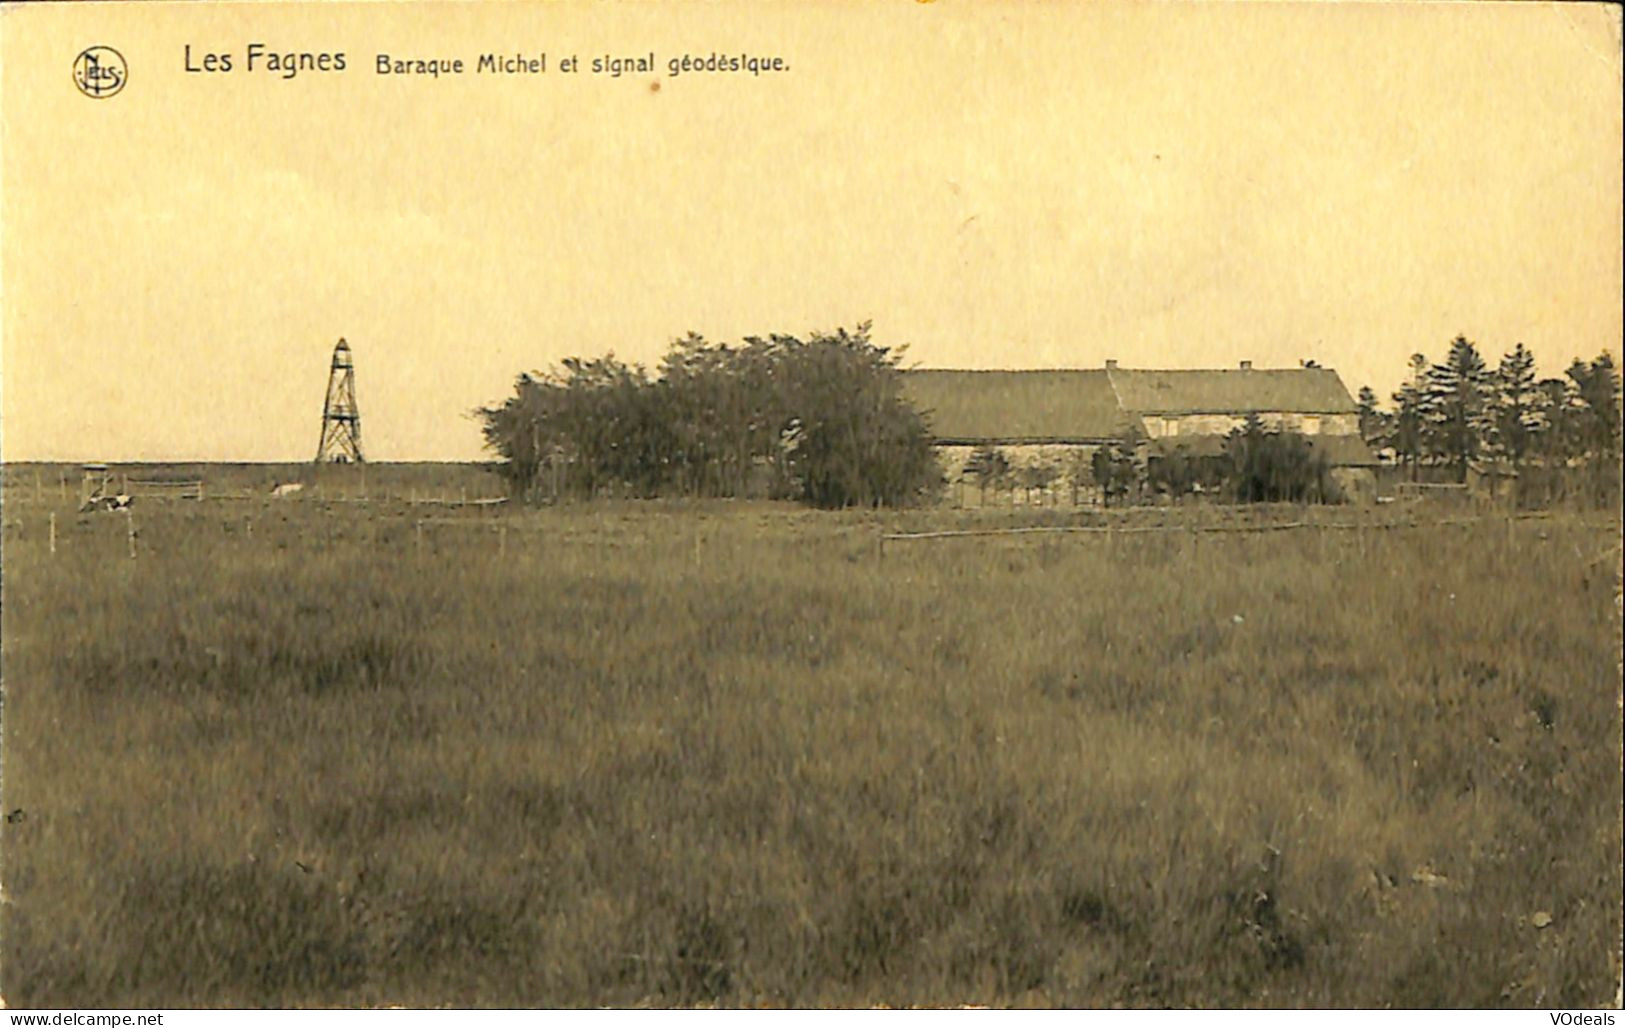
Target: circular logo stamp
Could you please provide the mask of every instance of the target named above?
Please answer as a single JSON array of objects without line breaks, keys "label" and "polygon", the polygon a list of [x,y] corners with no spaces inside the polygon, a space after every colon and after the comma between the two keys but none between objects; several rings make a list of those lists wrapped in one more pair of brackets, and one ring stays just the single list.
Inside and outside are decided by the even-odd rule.
[{"label": "circular logo stamp", "polygon": [[73,76],[76,87],[85,95],[98,99],[111,97],[121,91],[127,80],[128,74],[125,60],[117,50],[106,46],[93,46],[83,51],[74,59]]}]

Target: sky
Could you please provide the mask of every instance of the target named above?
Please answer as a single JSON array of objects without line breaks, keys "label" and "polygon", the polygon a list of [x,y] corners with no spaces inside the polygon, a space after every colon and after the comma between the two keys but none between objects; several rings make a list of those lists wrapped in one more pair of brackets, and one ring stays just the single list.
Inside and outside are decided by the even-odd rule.
[{"label": "sky", "polygon": [[[341,336],[353,347],[364,437],[372,460],[462,460],[484,456],[473,408],[503,400],[519,373],[605,352],[653,366],[673,339],[692,330],[719,341],[872,322],[877,343],[906,347],[911,367],[1191,367],[1328,365],[1350,387],[1392,392],[1415,351],[1438,357],[1463,333],[1493,358],[1524,341],[1553,375],[1574,357],[1619,351],[1622,332],[1620,47],[1617,11],[1601,5],[1362,3],[713,2],[554,4],[46,4],[0,8],[0,454],[7,460],[305,460],[315,455],[329,356]],[[85,97],[72,76],[77,54],[95,44],[119,50],[129,77],[115,96]],[[784,72],[668,74],[670,58],[718,52],[784,59]],[[345,53],[345,71],[281,74],[244,66],[251,43],[271,52]],[[436,78],[377,74],[376,58],[464,60],[465,73]],[[486,52],[549,57],[546,73],[475,74]],[[653,72],[592,75],[592,58],[655,54]],[[187,71],[207,53],[230,54],[231,72]]]}]

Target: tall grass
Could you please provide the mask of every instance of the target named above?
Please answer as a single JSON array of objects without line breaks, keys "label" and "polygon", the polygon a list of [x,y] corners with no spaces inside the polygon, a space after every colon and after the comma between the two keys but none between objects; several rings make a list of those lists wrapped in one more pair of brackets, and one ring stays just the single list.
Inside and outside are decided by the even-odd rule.
[{"label": "tall grass", "polygon": [[422,547],[403,518],[294,506],[223,516],[209,504],[144,514],[136,561],[114,521],[66,519],[54,559],[36,529],[4,548],[5,808],[25,815],[4,827],[3,984],[14,1005],[288,1005],[909,1004],[1584,1006],[1610,1001],[1618,976],[1621,881],[1617,560],[1588,563],[1618,536],[1563,522],[1308,535],[957,540],[893,548],[877,561],[874,532],[929,517],[825,516],[760,507],[595,507],[513,515],[503,552],[492,527],[432,526]]}]

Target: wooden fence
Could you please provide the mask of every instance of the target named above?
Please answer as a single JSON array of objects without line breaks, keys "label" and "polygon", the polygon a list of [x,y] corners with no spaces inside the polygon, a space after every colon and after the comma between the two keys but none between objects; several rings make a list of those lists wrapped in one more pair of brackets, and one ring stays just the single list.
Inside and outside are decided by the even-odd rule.
[{"label": "wooden fence", "polygon": [[[1015,537],[1039,535],[1087,535],[1106,538],[1151,534],[1177,534],[1186,536],[1208,534],[1253,534],[1292,531],[1381,531],[1460,526],[1490,523],[1505,524],[1510,531],[1515,522],[1551,518],[1550,512],[1526,512],[1520,514],[1484,515],[1422,520],[1370,520],[1355,522],[1338,522],[1296,521],[1250,524],[1236,524],[1040,526],[935,530],[912,532],[882,532],[877,539],[876,554],[883,558],[887,544],[892,543],[989,537]],[[1616,522],[1582,521],[1589,527],[1612,527]]]},{"label": "wooden fence", "polygon": [[206,499],[206,488],[204,479],[182,480],[135,480],[125,479],[123,491],[128,495],[144,498],[202,500]]}]

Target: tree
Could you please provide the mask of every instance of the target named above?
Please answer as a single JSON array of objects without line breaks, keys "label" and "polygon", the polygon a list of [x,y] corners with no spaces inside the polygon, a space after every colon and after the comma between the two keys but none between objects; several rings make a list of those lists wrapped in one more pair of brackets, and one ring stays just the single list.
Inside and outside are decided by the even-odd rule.
[{"label": "tree", "polygon": [[1545,395],[1540,388],[1535,376],[1533,355],[1520,341],[1511,352],[1504,354],[1493,376],[1491,400],[1492,441],[1496,452],[1506,457],[1516,469],[1521,467],[1533,449],[1538,435],[1548,427]]},{"label": "tree", "polygon": [[564,454],[566,465],[563,483],[568,490],[591,498],[603,490],[640,496],[655,496],[664,485],[673,448],[669,423],[660,409],[662,396],[643,368],[618,361],[612,354],[592,359],[568,358],[562,362],[562,370],[544,381],[550,400],[539,412],[539,424],[532,424],[530,431],[554,442],[547,450]]},{"label": "tree", "polygon": [[975,480],[980,490],[980,503],[986,505],[988,489],[992,488],[996,492],[1010,477],[1012,465],[1002,450],[995,447],[982,447],[973,452],[965,467],[965,472]]},{"label": "tree", "polygon": [[1170,451],[1150,461],[1147,470],[1147,484],[1150,489],[1177,500],[1198,490],[1203,478],[1201,462],[1182,445],[1177,445]]},{"label": "tree", "polygon": [[1605,352],[1589,363],[1576,359],[1567,371],[1567,377],[1573,382],[1584,412],[1579,416],[1578,435],[1585,454],[1606,459],[1618,459],[1621,453],[1621,377],[1610,354]]},{"label": "tree", "polygon": [[1378,397],[1370,386],[1362,386],[1358,393],[1357,400],[1359,432],[1363,440],[1370,444],[1380,444],[1387,438],[1390,429],[1388,416],[1380,410]]},{"label": "tree", "polygon": [[1093,453],[1091,460],[1091,468],[1094,480],[1101,491],[1103,505],[1110,506],[1115,502],[1121,503],[1137,491],[1140,483],[1140,471],[1132,443],[1127,440],[1121,440],[1102,446]]},{"label": "tree", "polygon": [[737,496],[747,492],[752,471],[760,462],[772,466],[776,477],[784,479],[786,458],[781,439],[791,420],[786,398],[776,386],[775,368],[788,350],[787,337],[749,338],[743,346],[709,343],[693,332],[675,341],[661,364],[661,384],[666,392],[677,448],[679,489],[686,494]]},{"label": "tree", "polygon": [[870,324],[864,321],[853,333],[841,328],[834,335],[814,334],[806,343],[786,336],[776,338],[784,352],[777,368],[789,414],[799,421],[798,443],[788,455],[789,470],[803,501],[824,508],[896,506],[917,502],[937,492],[943,483],[922,415],[903,398],[899,356],[869,340]]},{"label": "tree", "polygon": [[1484,450],[1486,437],[1492,430],[1489,378],[1486,366],[1475,345],[1460,335],[1453,342],[1445,361],[1430,368],[1424,380],[1421,408],[1424,452],[1456,468],[1457,480],[1465,483],[1469,464]]},{"label": "tree", "polygon": [[1410,477],[1414,482],[1423,449],[1424,426],[1423,407],[1423,391],[1428,361],[1424,354],[1416,353],[1410,359],[1411,376],[1393,396],[1396,410],[1391,420],[1387,440],[1403,463],[1410,468]]},{"label": "tree", "polygon": [[1016,479],[1026,494],[1026,501],[1031,506],[1035,491],[1041,498],[1061,475],[1060,467],[1053,462],[1039,459],[1017,468]]},{"label": "tree", "polygon": [[496,452],[501,459],[499,468],[517,494],[529,497],[536,487],[539,473],[551,445],[560,441],[550,435],[544,439],[544,427],[548,419],[544,409],[558,401],[554,385],[530,374],[521,374],[515,381],[513,396],[498,406],[479,409],[476,414],[483,422],[482,431],[488,447]]},{"label": "tree", "polygon": [[1258,417],[1250,414],[1243,425],[1233,430],[1226,439],[1226,453],[1230,463],[1228,486],[1239,502],[1328,502],[1338,495],[1325,456],[1314,450],[1307,438],[1297,433],[1276,432],[1265,429]]},{"label": "tree", "polygon": [[1069,452],[1064,459],[1064,474],[1070,484],[1071,500],[1073,506],[1077,506],[1080,496],[1080,487],[1087,483],[1094,483],[1093,464],[1093,454],[1083,448]]},{"label": "tree", "polygon": [[1563,426],[1567,455],[1564,464],[1577,469],[1579,493],[1590,504],[1617,509],[1621,492],[1621,379],[1611,355],[1605,352],[1590,362],[1575,360],[1567,370],[1564,392],[1567,401]]}]

